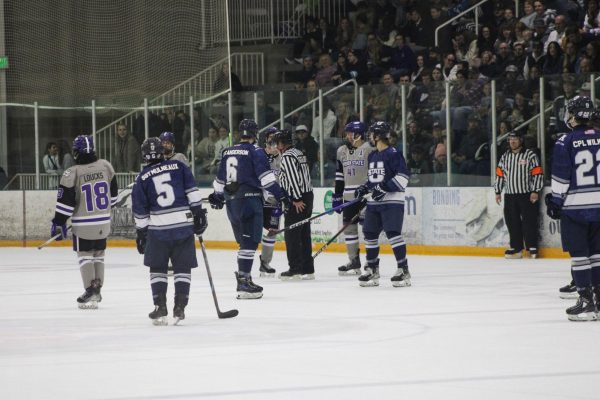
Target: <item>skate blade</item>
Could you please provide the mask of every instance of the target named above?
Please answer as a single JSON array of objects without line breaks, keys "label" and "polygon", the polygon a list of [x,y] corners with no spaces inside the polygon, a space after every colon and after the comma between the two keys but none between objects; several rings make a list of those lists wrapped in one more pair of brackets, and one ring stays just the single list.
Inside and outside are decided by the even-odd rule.
[{"label": "skate blade", "polygon": [[408,280],[398,281],[392,281],[392,286],[395,287],[410,287],[411,285],[411,281],[407,279]]},{"label": "skate blade", "polygon": [[160,317],[152,320],[153,325],[158,326],[167,326],[168,324],[168,320],[166,316],[162,317]]},{"label": "skate blade", "polygon": [[531,254],[530,253],[529,258],[534,259],[535,259],[539,256],[538,255],[534,254],[533,255]]},{"label": "skate blade", "polygon": [[241,292],[237,292],[237,299],[259,299],[263,297],[263,293],[261,292],[255,293]]},{"label": "skate blade", "polygon": [[299,273],[298,275],[288,276],[279,276],[279,279],[283,281],[301,280],[302,278],[302,277]]},{"label": "skate blade", "polygon": [[559,295],[560,298],[563,299],[575,299],[579,296],[577,292],[567,293],[562,293],[562,291]]},{"label": "skate blade", "polygon": [[175,317],[174,320],[173,325],[178,325],[180,321],[182,321],[184,318]]},{"label": "skate blade", "polygon": [[261,270],[260,275],[260,277],[274,277],[275,275],[275,273],[262,272]]},{"label": "skate blade", "polygon": [[303,274],[305,275],[301,275],[301,280],[315,280],[315,278],[314,274]]},{"label": "skate blade", "polygon": [[374,287],[379,286],[379,280],[371,280],[366,282],[360,281],[359,280],[359,285],[362,287]]},{"label": "skate blade", "polygon": [[595,321],[599,318],[597,314],[593,312],[588,312],[590,313],[582,313],[578,314],[568,315],[568,319],[571,321],[578,322],[591,321]]},{"label": "skate blade", "polygon": [[521,259],[523,257],[522,254],[523,253],[517,253],[515,254],[509,255],[505,255],[505,258],[508,259]]},{"label": "skate blade", "polygon": [[98,306],[97,301],[90,301],[86,303],[79,303],[78,305],[79,309],[98,309]]},{"label": "skate blade", "polygon": [[341,276],[354,276],[362,274],[360,269],[351,269],[353,270],[343,271],[339,271],[338,269],[338,275]]}]

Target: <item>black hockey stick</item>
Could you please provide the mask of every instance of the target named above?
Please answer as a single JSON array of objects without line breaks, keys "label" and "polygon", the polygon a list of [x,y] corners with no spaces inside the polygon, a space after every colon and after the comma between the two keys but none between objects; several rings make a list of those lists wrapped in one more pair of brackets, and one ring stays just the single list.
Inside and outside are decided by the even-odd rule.
[{"label": "black hockey stick", "polygon": [[211,288],[211,290],[218,317],[221,319],[230,318],[236,317],[239,313],[237,309],[233,309],[228,311],[222,312],[219,307],[214,286],[211,273],[209,267],[207,255],[205,245],[202,236],[197,236],[200,243],[206,268],[208,278]]},{"label": "black hockey stick", "polygon": [[315,219],[319,218],[327,214],[330,214],[336,211],[341,210],[362,200],[364,198],[358,198],[348,202],[344,203],[339,206],[330,209],[319,214],[303,220],[290,225],[281,229],[269,232],[267,236],[274,236],[278,234],[298,227],[310,222]]},{"label": "black hockey stick", "polygon": [[314,259],[320,254],[325,251],[328,246],[336,240],[338,236],[344,232],[350,225],[354,224],[358,221],[360,214],[360,209],[359,211],[349,222],[345,223],[339,231],[327,242],[318,250],[315,253],[312,257]]}]

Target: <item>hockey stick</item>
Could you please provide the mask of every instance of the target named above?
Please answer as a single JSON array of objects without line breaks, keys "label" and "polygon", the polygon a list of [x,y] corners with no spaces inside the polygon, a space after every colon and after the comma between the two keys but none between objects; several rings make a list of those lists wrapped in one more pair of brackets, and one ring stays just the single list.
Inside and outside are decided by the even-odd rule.
[{"label": "hockey stick", "polygon": [[202,236],[197,236],[200,243],[206,268],[208,278],[211,288],[211,290],[218,317],[221,319],[236,317],[239,313],[237,309],[233,309],[228,311],[222,312],[219,307],[214,286],[211,273],[209,267],[207,255],[205,245]]},{"label": "hockey stick", "polygon": [[310,222],[315,219],[319,218],[327,214],[331,214],[331,213],[336,211],[341,210],[362,200],[362,198],[358,198],[348,202],[344,203],[339,206],[332,208],[317,215],[311,217],[290,225],[281,229],[269,232],[268,236],[274,236],[278,234],[298,227]]},{"label": "hockey stick", "polygon": [[345,223],[339,231],[327,242],[318,250],[315,253],[312,257],[314,259],[320,254],[324,251],[325,251],[328,246],[336,240],[338,236],[344,232],[350,225],[354,224],[358,221],[360,214],[360,209],[359,211],[349,222]]},{"label": "hockey stick", "polygon": [[[58,233],[36,248],[39,250],[47,246],[58,239],[62,234],[63,233]],[[70,229],[71,231],[72,226],[68,226],[70,227],[67,227],[67,233]]]}]

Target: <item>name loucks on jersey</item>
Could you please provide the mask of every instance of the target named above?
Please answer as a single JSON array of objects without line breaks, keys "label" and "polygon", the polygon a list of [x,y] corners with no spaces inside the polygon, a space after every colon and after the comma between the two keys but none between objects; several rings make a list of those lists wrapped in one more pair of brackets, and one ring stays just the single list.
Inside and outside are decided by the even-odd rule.
[{"label": "name loucks on jersey", "polygon": [[600,221],[600,131],[589,128],[575,128],[572,132],[558,139],[554,148],[552,170],[552,192],[557,201],[562,203],[562,212],[573,217],[590,221]]}]

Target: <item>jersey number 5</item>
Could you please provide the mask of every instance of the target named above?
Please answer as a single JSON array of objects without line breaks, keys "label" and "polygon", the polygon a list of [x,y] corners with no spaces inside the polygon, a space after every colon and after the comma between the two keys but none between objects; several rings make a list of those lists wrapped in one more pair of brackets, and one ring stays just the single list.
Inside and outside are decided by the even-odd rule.
[{"label": "jersey number 5", "polygon": [[[576,170],[576,180],[578,186],[587,186],[600,183],[600,148],[595,155],[589,150],[586,150],[578,152],[575,157],[575,162],[578,166]],[[595,178],[593,174],[586,174],[594,168],[596,164]]]},{"label": "jersey number 5", "polygon": [[175,195],[172,187],[169,183],[171,179],[170,174],[162,174],[156,176],[152,178],[155,188],[157,195],[157,203],[162,207],[166,207],[170,206],[174,203],[175,199]]}]

